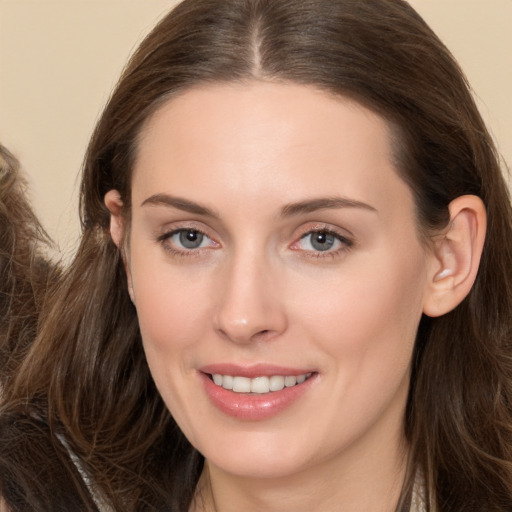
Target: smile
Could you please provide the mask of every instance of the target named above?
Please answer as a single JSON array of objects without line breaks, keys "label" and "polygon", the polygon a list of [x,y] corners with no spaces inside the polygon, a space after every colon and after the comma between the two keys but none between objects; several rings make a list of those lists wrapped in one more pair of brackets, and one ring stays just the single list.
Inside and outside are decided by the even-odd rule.
[{"label": "smile", "polygon": [[214,383],[218,386],[236,393],[247,393],[264,394],[278,391],[301,384],[311,377],[312,373],[306,373],[306,374],[282,376],[284,375],[261,376],[253,378],[238,376],[216,374],[212,374],[211,377]]},{"label": "smile", "polygon": [[250,367],[243,367],[226,364],[218,364],[207,367],[203,367],[197,374],[212,405],[223,413],[234,418],[245,421],[256,421],[265,420],[281,413],[306,396],[311,396],[311,391],[319,379],[319,373],[315,371],[308,371],[265,365],[257,365]]}]

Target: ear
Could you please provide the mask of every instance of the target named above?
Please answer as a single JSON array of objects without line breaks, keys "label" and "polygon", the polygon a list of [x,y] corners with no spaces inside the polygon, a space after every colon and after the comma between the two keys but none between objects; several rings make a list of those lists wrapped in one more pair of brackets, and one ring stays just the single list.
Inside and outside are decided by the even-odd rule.
[{"label": "ear", "polygon": [[117,190],[111,190],[105,194],[104,201],[105,204],[110,213],[110,232],[112,240],[121,251],[122,248],[122,244],[124,236],[124,220],[122,215],[123,205],[120,194]]},{"label": "ear", "polygon": [[129,295],[133,303],[135,302],[131,273],[125,252],[123,244],[125,232],[125,224],[123,214],[123,203],[120,195],[117,190],[111,190],[105,194],[104,201],[105,204],[110,213],[110,234],[113,241],[120,250],[124,265],[127,277]]},{"label": "ear", "polygon": [[435,237],[431,256],[426,295],[424,300],[423,311],[428,316],[435,317],[443,315],[454,309],[469,293],[476,277],[485,240],[486,226],[486,213],[484,204],[478,196],[466,195],[457,198],[449,204],[450,222],[447,228],[440,234]]}]

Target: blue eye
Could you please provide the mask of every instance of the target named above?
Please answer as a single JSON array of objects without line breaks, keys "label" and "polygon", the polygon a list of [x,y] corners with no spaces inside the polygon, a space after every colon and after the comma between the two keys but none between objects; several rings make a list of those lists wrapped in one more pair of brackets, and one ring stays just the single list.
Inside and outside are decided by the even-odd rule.
[{"label": "blue eye", "polygon": [[191,250],[209,246],[212,245],[212,240],[204,234],[195,229],[178,229],[165,237],[176,247],[180,249],[186,249]]},{"label": "blue eye", "polygon": [[301,237],[299,243],[301,250],[321,252],[334,251],[340,248],[344,245],[348,246],[351,245],[348,240],[336,234],[326,231],[319,230],[310,232]]}]

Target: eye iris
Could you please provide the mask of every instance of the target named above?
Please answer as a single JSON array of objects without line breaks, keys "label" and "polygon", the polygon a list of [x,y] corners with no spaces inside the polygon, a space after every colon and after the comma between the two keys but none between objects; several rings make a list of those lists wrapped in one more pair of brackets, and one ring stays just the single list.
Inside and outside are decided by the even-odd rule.
[{"label": "eye iris", "polygon": [[185,230],[180,232],[179,237],[180,242],[183,247],[191,249],[198,248],[201,244],[203,240],[203,236],[200,232],[193,230]]},{"label": "eye iris", "polygon": [[314,249],[320,251],[324,251],[328,250],[332,248],[335,242],[335,237],[331,234],[323,231],[319,231],[311,234],[311,244]]}]

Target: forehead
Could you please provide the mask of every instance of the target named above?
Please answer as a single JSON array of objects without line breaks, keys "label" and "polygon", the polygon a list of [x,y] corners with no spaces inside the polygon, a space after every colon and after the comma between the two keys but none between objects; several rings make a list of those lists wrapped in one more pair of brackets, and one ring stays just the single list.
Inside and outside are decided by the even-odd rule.
[{"label": "forehead", "polygon": [[194,194],[194,199],[209,203],[220,187],[225,195],[239,196],[241,201],[271,197],[283,202],[297,200],[297,196],[310,196],[342,194],[357,200],[380,201],[383,195],[399,192],[409,197],[409,191],[394,169],[390,129],[383,118],[352,100],[332,95],[309,86],[283,83],[252,82],[247,84],[219,84],[193,88],[170,100],[156,111],[141,131],[136,157],[132,187],[134,204],[152,194],[165,192],[183,194],[188,191]]}]

